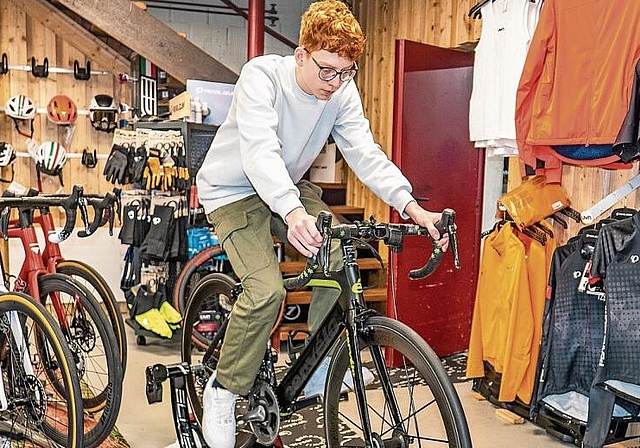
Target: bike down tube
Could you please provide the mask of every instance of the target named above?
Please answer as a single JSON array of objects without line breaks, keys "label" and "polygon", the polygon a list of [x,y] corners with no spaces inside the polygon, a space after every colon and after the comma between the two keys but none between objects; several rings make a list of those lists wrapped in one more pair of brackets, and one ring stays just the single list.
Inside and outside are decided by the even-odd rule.
[{"label": "bike down tube", "polygon": [[297,359],[291,366],[280,383],[276,387],[275,391],[281,411],[289,412],[293,409],[294,403],[299,396],[306,384],[338,338],[344,328],[344,322],[342,318],[344,312],[339,298],[320,326],[308,339],[308,343]]}]

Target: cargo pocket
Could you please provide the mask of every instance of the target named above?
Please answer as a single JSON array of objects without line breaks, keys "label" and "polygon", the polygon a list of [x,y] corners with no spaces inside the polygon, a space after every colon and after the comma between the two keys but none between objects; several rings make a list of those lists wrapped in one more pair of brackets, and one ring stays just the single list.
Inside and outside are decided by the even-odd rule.
[{"label": "cargo pocket", "polygon": [[248,275],[265,268],[268,264],[277,262],[270,234],[270,214],[267,209],[257,209],[246,212],[225,213],[223,219],[215,219],[219,216],[212,216],[212,222],[223,249],[227,253],[235,273],[241,280]]}]

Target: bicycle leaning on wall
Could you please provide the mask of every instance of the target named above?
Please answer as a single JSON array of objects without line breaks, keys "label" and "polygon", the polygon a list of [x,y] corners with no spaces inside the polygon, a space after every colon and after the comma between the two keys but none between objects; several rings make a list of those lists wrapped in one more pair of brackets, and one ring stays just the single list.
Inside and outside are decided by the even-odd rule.
[{"label": "bicycle leaning on wall", "polygon": [[[424,267],[410,272],[410,277],[417,280],[428,276],[438,267],[444,251],[424,227],[413,224],[378,223],[374,220],[331,226],[331,214],[321,213],[317,223],[324,240],[317,257],[308,260],[306,268],[299,276],[285,280],[285,289],[292,290],[308,286],[329,286],[340,290],[340,297],[317,331],[308,338],[302,350],[294,356],[282,379],[276,378],[275,355],[268,344],[259,373],[248,396],[237,400],[238,429],[237,446],[246,447],[256,444],[282,446],[279,436],[280,424],[298,410],[311,404],[322,402],[326,443],[329,448],[352,446],[372,447],[443,446],[465,448],[472,447],[469,430],[460,400],[437,355],[418,334],[402,322],[378,314],[365,305],[356,257],[356,242],[361,241],[382,241],[393,250],[401,251],[405,236],[416,235],[431,238],[434,250]],[[182,363],[167,366],[159,364],[147,368],[147,396],[150,403],[162,400],[162,381],[170,378],[175,427],[180,448],[205,447],[198,423],[202,417],[202,392],[209,376],[215,370],[230,311],[241,288],[232,278],[220,273],[213,273],[204,277],[193,290],[186,306],[182,342]],[[301,398],[304,387],[328,354],[330,358],[323,396]],[[448,233],[455,264],[459,267],[454,212],[447,208],[436,226],[441,234]],[[340,240],[345,266],[338,272],[329,272],[329,254],[332,239]],[[373,373],[374,381],[365,386],[363,365]],[[204,353],[193,341],[207,342]],[[189,421],[189,406],[198,421]]]}]

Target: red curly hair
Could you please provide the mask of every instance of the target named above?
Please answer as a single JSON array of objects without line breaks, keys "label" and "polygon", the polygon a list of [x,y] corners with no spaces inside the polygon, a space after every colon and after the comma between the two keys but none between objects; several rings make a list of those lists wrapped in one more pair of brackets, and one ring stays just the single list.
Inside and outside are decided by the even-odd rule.
[{"label": "red curly hair", "polygon": [[358,22],[350,10],[341,0],[321,0],[312,3],[302,16],[299,39],[299,45],[310,51],[325,50],[339,55],[350,60],[354,61],[363,54],[366,38]]}]

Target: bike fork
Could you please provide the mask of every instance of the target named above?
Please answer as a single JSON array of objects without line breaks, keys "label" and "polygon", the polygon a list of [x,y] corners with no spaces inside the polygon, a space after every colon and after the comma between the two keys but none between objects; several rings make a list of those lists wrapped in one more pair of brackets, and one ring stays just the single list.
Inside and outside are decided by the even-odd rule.
[{"label": "bike fork", "polygon": [[354,381],[354,386],[359,415],[362,424],[362,428],[365,444],[365,448],[376,448],[378,444],[374,444],[374,437],[371,428],[371,423],[369,415],[364,385],[364,380],[362,370],[363,365],[360,355],[360,344],[357,331],[354,325],[347,327],[347,340],[349,351],[350,363],[349,367]]}]

